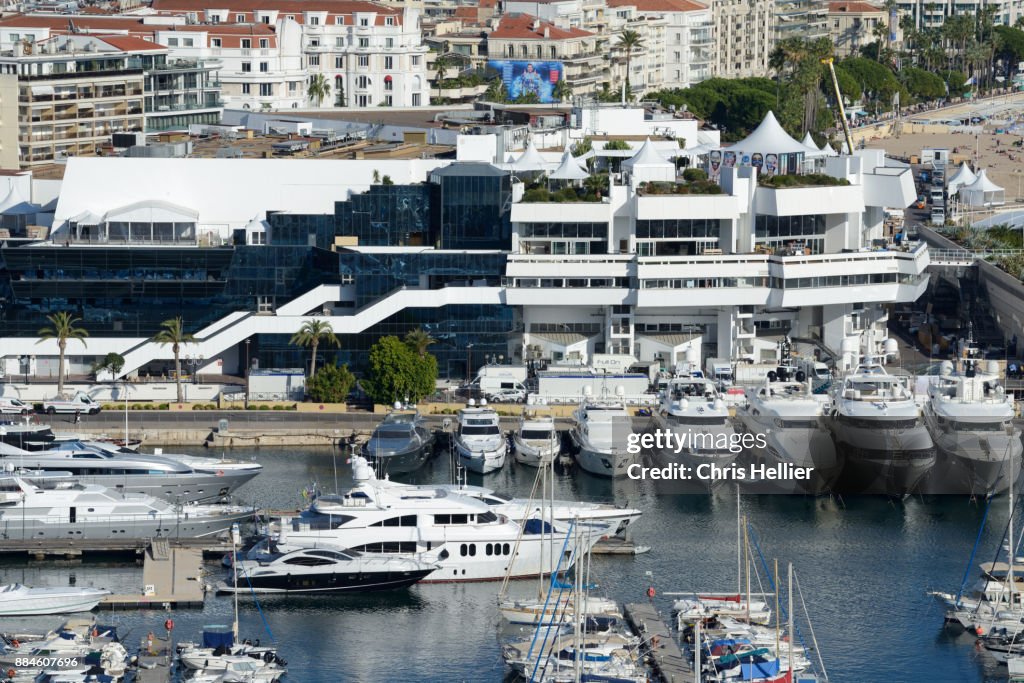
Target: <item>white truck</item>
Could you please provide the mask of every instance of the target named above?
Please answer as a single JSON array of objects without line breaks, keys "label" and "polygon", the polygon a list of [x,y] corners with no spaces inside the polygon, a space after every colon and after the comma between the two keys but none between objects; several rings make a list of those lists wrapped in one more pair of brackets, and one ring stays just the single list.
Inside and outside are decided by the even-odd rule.
[{"label": "white truck", "polygon": [[519,390],[525,392],[525,385],[527,377],[527,367],[523,365],[512,365],[490,364],[480,368],[476,377],[469,385],[469,389],[479,391],[480,395],[485,396],[493,395],[503,390]]},{"label": "white truck", "polygon": [[650,377],[642,373],[622,373],[602,372],[587,366],[550,366],[548,369],[537,373],[537,390],[535,394],[541,403],[567,403],[578,402],[586,395],[588,388],[591,396],[595,398],[606,397],[611,400],[623,400],[632,403],[649,401],[654,396],[648,394],[651,382]]},{"label": "white truck", "polygon": [[733,375],[732,366],[728,359],[710,357],[706,359],[705,368],[705,376],[713,382],[714,382],[720,391],[726,391],[733,383]]},{"label": "white truck", "polygon": [[0,397],[0,414],[14,414],[27,415],[34,412],[33,406],[24,402],[19,399],[11,397],[6,398]]},{"label": "white truck", "polygon": [[83,392],[79,392],[69,399],[65,399],[61,398],[44,401],[43,406],[44,412],[50,415],[59,414],[72,414],[79,413],[91,415],[98,414],[101,410],[101,406],[90,397]]}]

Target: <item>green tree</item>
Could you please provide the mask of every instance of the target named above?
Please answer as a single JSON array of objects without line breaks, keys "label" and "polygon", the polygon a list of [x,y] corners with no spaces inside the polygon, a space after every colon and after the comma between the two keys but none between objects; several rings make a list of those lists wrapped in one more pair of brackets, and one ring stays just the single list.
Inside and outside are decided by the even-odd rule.
[{"label": "green tree", "polygon": [[606,193],[609,187],[609,176],[607,173],[591,174],[583,180],[583,184],[587,193],[595,197],[599,197]]},{"label": "green tree", "polygon": [[560,78],[553,89],[553,97],[559,102],[565,102],[571,98],[573,90],[572,84],[564,78]]},{"label": "green tree", "polygon": [[624,140],[612,140],[605,143],[603,147],[604,150],[615,151],[628,151],[633,148]]},{"label": "green tree", "polygon": [[316,355],[321,342],[339,347],[341,342],[335,334],[329,321],[317,317],[303,322],[299,329],[290,339],[290,344],[311,349],[309,376],[312,377],[316,372]]},{"label": "green tree", "polygon": [[639,32],[631,29],[623,29],[618,35],[618,41],[617,46],[625,52],[626,79],[625,79],[627,99],[631,100],[633,99],[631,83],[631,62],[634,51],[643,49],[645,47],[643,38]]},{"label": "green tree", "polygon": [[182,344],[195,342],[193,335],[184,331],[182,318],[180,316],[161,322],[162,329],[151,339],[162,346],[171,344],[175,365],[175,379],[177,394],[177,402],[181,403],[184,399],[181,377],[180,351]]},{"label": "green tree", "polygon": [[540,104],[540,99],[538,94],[534,92],[522,92],[513,100],[518,104]]},{"label": "green tree", "polygon": [[339,366],[332,364],[327,364],[313,375],[306,383],[305,392],[308,397],[314,401],[324,403],[344,403],[355,382],[355,378],[346,365]]},{"label": "green tree", "polygon": [[96,374],[105,370],[111,372],[114,377],[119,374],[125,363],[124,357],[115,352],[107,353],[104,358],[93,365],[93,373]]},{"label": "green tree", "polygon": [[429,353],[421,357],[404,342],[393,336],[382,338],[371,347],[369,354],[370,379],[365,383],[367,392],[375,403],[386,404],[407,400],[415,402],[434,393],[438,371],[436,358]]},{"label": "green tree", "polygon": [[961,14],[948,17],[944,22],[942,28],[942,35],[954,49],[954,62],[958,56],[961,70],[966,72],[967,59],[966,58],[967,46],[969,42],[975,35],[975,21],[973,17]]},{"label": "green tree", "polygon": [[307,91],[307,97],[311,100],[316,102],[316,106],[320,107],[323,100],[329,97],[331,92],[331,86],[325,75],[320,73],[310,76]]},{"label": "green tree", "polygon": [[434,60],[434,68],[436,75],[436,80],[438,91],[438,99],[440,100],[442,96],[443,86],[443,82],[448,70],[451,66],[446,57],[441,55]]},{"label": "green tree", "polygon": [[486,101],[497,103],[507,103],[509,99],[508,93],[503,80],[499,77],[492,79],[484,95]]},{"label": "green tree", "polygon": [[75,325],[83,319],[74,316],[69,312],[62,311],[46,316],[51,325],[41,328],[37,333],[40,338],[37,343],[53,339],[57,340],[59,352],[58,379],[58,394],[63,394],[64,388],[65,366],[65,356],[68,341],[74,339],[80,340],[85,347],[86,345],[85,339],[88,335],[87,330]]},{"label": "green tree", "polygon": [[920,100],[930,100],[945,97],[946,87],[942,79],[935,74],[915,67],[905,67],[900,71],[899,76],[901,81],[912,96]]},{"label": "green tree", "polygon": [[403,341],[422,358],[426,355],[429,346],[436,344],[437,340],[430,336],[428,332],[421,328],[414,328],[405,335]]}]

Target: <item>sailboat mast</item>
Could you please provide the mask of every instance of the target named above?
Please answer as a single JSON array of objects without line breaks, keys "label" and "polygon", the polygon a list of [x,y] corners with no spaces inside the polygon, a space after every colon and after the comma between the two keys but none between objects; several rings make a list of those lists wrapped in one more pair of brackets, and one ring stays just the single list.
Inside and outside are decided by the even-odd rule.
[{"label": "sailboat mast", "polygon": [[779,656],[780,648],[780,643],[781,617],[779,609],[779,579],[778,560],[774,559],[774,570],[775,578],[774,582],[775,586],[775,602],[776,624],[775,634],[776,636],[776,645],[775,652],[777,657]]},{"label": "sailboat mast", "polygon": [[749,540],[747,536],[746,525],[744,523],[744,555],[746,571],[746,610],[747,624],[751,623],[750,607],[751,599],[751,584],[750,569],[749,546]]},{"label": "sailboat mast", "polygon": [[1014,516],[1014,474],[1013,467],[1010,467],[1010,478],[1008,494],[1009,515],[1008,528],[1008,567],[1009,597],[1010,605],[1014,605],[1014,565],[1015,553]]},{"label": "sailboat mast", "polygon": [[792,680],[793,676],[793,644],[795,637],[793,603],[793,566],[791,562],[788,565],[788,631],[788,671],[789,679]]},{"label": "sailboat mast", "polygon": [[[234,592],[233,590],[234,603],[233,639],[237,643],[239,637],[238,596],[239,590],[237,578],[238,578],[237,566],[239,560],[237,551],[237,547],[239,540],[239,528],[237,524],[233,524],[231,529],[232,549],[232,562],[234,585]],[[284,524],[284,520],[280,523]]]},{"label": "sailboat mast", "polygon": [[742,527],[741,504],[739,485],[737,484],[736,494],[737,498],[737,595],[742,594],[742,581],[743,577],[742,560]]}]

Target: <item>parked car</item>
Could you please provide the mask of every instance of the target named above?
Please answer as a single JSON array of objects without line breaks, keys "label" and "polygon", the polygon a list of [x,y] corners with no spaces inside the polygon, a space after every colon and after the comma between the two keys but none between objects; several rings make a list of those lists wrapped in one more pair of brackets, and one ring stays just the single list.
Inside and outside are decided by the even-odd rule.
[{"label": "parked car", "polygon": [[86,394],[82,392],[78,392],[71,399],[55,399],[43,402],[43,411],[51,415],[61,413],[65,414],[84,413],[90,415],[98,414],[101,410],[101,406]]},{"label": "parked car", "polygon": [[4,398],[0,397],[0,414],[14,414],[27,415],[34,412],[33,406],[22,401],[16,398]]},{"label": "parked car", "polygon": [[493,392],[486,397],[490,402],[497,403],[520,403],[526,401],[526,391],[522,389],[510,389],[506,388]]}]

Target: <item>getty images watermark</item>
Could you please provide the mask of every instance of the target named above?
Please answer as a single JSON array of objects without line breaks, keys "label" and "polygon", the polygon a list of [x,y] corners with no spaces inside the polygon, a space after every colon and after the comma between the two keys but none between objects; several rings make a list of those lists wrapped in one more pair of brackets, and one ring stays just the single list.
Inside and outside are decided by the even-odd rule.
[{"label": "getty images watermark", "polygon": [[626,469],[629,479],[642,480],[713,483],[726,482],[805,482],[812,479],[814,467],[799,467],[789,463],[770,464],[761,462],[743,464],[735,461],[722,464],[699,461],[716,453],[730,453],[736,455],[746,451],[766,449],[768,445],[766,435],[758,433],[712,433],[656,429],[645,433],[630,433],[627,438],[627,453],[637,455],[645,451],[659,454],[680,456],[685,452],[696,456],[688,462],[669,462],[662,466],[646,466],[640,463],[633,463]]}]

